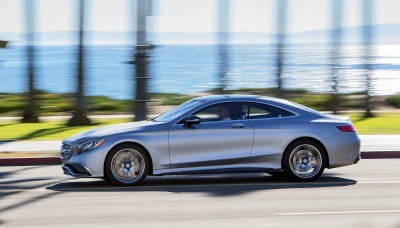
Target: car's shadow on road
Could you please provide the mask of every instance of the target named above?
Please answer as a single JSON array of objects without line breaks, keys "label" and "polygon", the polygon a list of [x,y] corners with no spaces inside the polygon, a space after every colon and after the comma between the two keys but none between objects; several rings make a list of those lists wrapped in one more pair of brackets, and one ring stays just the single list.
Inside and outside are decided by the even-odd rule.
[{"label": "car's shadow on road", "polygon": [[108,182],[100,180],[87,180],[79,179],[67,182],[60,183],[47,187],[46,189],[59,192],[134,192],[161,192],[184,193],[205,193],[212,196],[229,196],[245,194],[257,191],[284,189],[317,188],[342,187],[356,184],[358,181],[328,175],[324,175],[314,182],[304,182],[306,183],[292,182],[284,177],[273,177],[266,174],[243,174],[227,175],[199,175],[177,176],[149,177],[139,185],[126,187],[115,186]]}]

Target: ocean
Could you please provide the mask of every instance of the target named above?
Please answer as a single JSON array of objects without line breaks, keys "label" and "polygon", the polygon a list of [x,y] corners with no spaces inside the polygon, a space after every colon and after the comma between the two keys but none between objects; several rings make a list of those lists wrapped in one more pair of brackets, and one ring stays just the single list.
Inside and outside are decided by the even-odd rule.
[{"label": "ocean", "polygon": [[[149,71],[149,90],[153,92],[176,93],[187,94],[209,90],[218,86],[218,47],[214,45],[165,45],[156,47],[150,52]],[[134,54],[133,46],[86,46],[85,51],[86,95],[102,95],[117,99],[131,99],[134,93],[134,65],[128,63]],[[284,53],[283,87],[288,89],[301,88],[316,92],[327,92],[331,90],[331,47],[327,45],[300,44],[286,46]],[[275,48],[268,44],[253,44],[249,45],[232,45],[229,50],[229,68],[227,76],[227,89],[250,88],[265,88],[276,87]],[[36,88],[55,93],[66,93],[75,91],[76,63],[76,46],[37,46],[36,51]],[[372,51],[372,95],[388,95],[400,93],[400,44],[388,44],[384,45],[375,45]],[[19,93],[26,91],[27,85],[26,79],[27,73],[26,49],[21,46],[11,46],[5,49],[0,49],[0,92]],[[346,93],[363,91],[365,86],[365,77],[363,51],[363,47],[359,45],[343,45],[341,53],[339,72],[339,93]]]}]

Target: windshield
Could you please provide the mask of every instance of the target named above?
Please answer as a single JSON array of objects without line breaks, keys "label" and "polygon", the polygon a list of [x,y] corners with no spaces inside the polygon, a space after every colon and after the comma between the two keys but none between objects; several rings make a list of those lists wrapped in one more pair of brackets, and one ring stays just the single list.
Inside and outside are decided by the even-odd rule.
[{"label": "windshield", "polygon": [[172,120],[180,116],[188,111],[189,111],[203,103],[204,103],[204,101],[196,100],[190,100],[186,102],[163,114],[153,119],[153,121],[160,122],[167,122]]}]

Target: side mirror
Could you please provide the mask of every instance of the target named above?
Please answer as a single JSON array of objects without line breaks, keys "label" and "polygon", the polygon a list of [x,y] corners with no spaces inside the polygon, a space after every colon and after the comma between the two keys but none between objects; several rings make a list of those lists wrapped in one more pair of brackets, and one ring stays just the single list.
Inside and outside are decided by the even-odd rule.
[{"label": "side mirror", "polygon": [[187,117],[184,121],[184,127],[188,128],[189,127],[190,127],[195,124],[200,124],[200,118],[197,116],[191,115]]}]

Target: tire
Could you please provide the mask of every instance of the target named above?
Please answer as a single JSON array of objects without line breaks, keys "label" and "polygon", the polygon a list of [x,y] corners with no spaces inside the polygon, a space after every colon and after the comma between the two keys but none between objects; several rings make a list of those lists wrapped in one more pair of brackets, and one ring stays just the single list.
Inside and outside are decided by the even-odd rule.
[{"label": "tire", "polygon": [[309,140],[300,140],[290,145],[285,151],[283,157],[283,168],[288,177],[292,180],[302,182],[313,181],[319,178],[322,174],[326,166],[326,156],[324,150],[316,142]]},{"label": "tire", "polygon": [[122,144],[112,149],[107,156],[105,164],[105,169],[106,173],[105,176],[107,176],[111,182],[118,185],[129,186],[137,184],[144,180],[149,170],[149,158],[146,152],[141,148],[137,146],[130,144]]},{"label": "tire", "polygon": [[110,182],[110,178],[107,176],[105,176],[100,179],[102,179],[106,182]]}]

